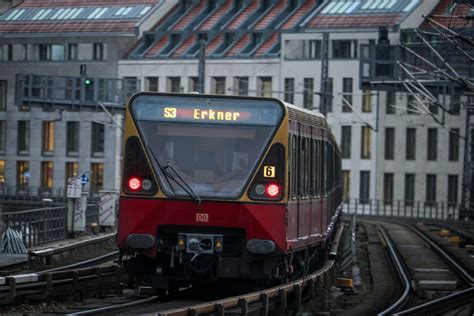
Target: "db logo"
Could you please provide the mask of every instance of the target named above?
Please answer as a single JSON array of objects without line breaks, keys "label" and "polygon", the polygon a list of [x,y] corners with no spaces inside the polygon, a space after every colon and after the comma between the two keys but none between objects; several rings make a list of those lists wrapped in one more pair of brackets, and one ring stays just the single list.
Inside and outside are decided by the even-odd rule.
[{"label": "db logo", "polygon": [[209,220],[209,215],[205,213],[197,213],[196,216],[196,221],[199,222],[208,222]]}]

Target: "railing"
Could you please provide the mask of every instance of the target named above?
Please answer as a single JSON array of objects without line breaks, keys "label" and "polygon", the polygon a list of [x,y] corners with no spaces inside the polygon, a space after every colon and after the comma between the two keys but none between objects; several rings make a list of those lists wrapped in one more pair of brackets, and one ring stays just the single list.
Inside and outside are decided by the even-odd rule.
[{"label": "railing", "polygon": [[[53,200],[53,202],[67,202],[67,192],[65,188],[61,188],[47,189],[39,187],[25,187],[23,188],[11,186],[0,186],[0,202],[5,201],[41,201],[46,198],[49,198]],[[89,200],[93,199],[94,201],[99,195],[99,191],[89,191]]]},{"label": "railing", "polygon": [[[67,206],[62,206],[60,207],[55,207],[43,208],[25,211],[13,212],[8,212],[2,213],[1,219],[5,228],[10,228],[22,232],[24,242],[26,247],[30,247],[50,242],[67,238],[66,222],[67,220]],[[86,228],[91,223],[98,220],[99,205],[95,204],[88,204],[86,211]]]},{"label": "railing", "polygon": [[465,218],[461,218],[459,212],[459,204],[440,202],[411,201],[395,200],[388,201],[382,200],[368,200],[352,199],[343,202],[343,212],[347,214],[355,214],[373,216],[394,217],[420,219],[443,220],[466,220]]}]

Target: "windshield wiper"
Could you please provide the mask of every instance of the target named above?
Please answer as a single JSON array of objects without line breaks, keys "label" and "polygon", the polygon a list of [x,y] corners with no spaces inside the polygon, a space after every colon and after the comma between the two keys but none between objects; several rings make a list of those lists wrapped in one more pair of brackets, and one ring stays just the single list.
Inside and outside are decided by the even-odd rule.
[{"label": "windshield wiper", "polygon": [[[181,180],[184,185],[188,188],[189,192],[182,186],[180,185],[185,191],[193,197],[198,204],[202,203],[201,202],[201,200],[199,196],[198,195],[187,182],[180,174],[176,168],[172,165],[170,160],[167,160],[166,162],[166,166],[161,170],[166,171],[167,167],[168,168],[172,169],[175,173],[177,177]],[[177,181],[175,180],[174,180],[175,182]]]},{"label": "windshield wiper", "polygon": [[[167,180],[168,184],[173,191],[174,194],[176,194],[175,190],[171,184],[168,179],[172,180],[174,182],[180,187],[199,204],[201,203],[201,199],[200,198],[187,183],[181,176],[174,167],[168,159],[167,163],[166,161],[167,165],[166,167],[162,167],[154,153],[149,145],[148,144],[148,148],[154,160],[163,174],[165,175],[165,179]],[[166,170],[169,166],[175,173],[181,181],[182,183],[178,181],[168,172]]]}]

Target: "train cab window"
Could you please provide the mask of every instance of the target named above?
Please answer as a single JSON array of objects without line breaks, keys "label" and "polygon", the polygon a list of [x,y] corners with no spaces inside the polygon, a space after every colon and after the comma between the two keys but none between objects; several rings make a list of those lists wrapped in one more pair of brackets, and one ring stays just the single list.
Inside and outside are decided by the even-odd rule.
[{"label": "train cab window", "polygon": [[[184,196],[196,198],[192,191],[201,198],[237,198],[242,195],[244,188],[269,144],[272,136],[276,130],[283,113],[281,106],[273,101],[260,102],[256,107],[255,101],[214,97],[210,98],[203,96],[180,98],[167,96],[141,95],[134,99],[130,107],[134,119],[140,132],[145,147],[149,153],[149,157],[158,174],[160,186],[167,196]],[[206,102],[206,108],[202,105]]]}]

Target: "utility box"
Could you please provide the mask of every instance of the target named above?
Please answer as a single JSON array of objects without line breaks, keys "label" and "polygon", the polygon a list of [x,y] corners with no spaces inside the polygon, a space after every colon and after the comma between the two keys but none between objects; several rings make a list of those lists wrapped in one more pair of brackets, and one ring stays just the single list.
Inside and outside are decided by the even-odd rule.
[{"label": "utility box", "polygon": [[85,231],[86,225],[86,216],[87,200],[88,192],[82,192],[80,198],[74,198],[68,200],[68,206],[67,227],[67,231],[71,233],[76,232],[80,232]]},{"label": "utility box", "polygon": [[116,211],[116,204],[118,196],[118,192],[110,190],[100,190],[99,213],[99,226],[104,227],[115,227]]}]

